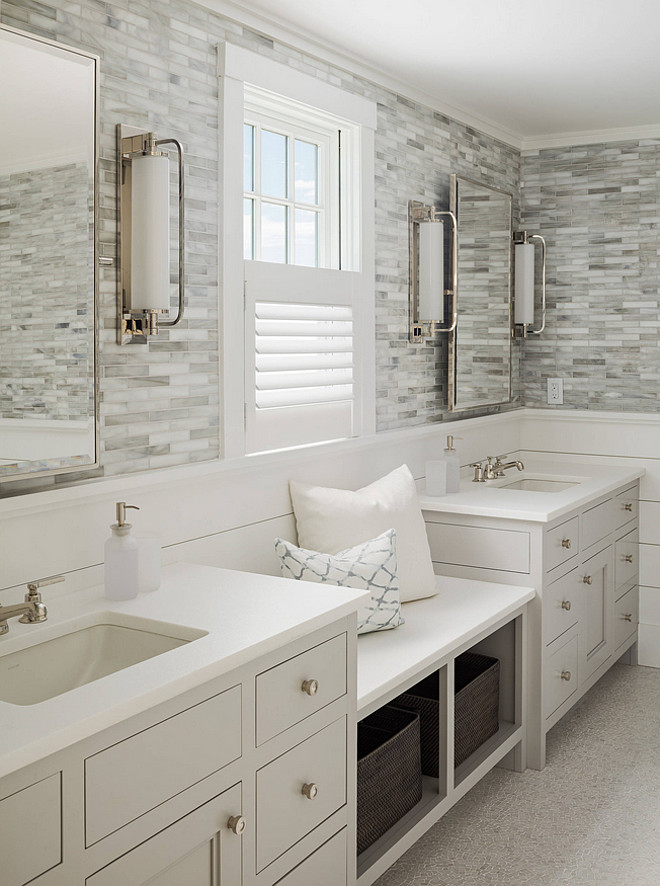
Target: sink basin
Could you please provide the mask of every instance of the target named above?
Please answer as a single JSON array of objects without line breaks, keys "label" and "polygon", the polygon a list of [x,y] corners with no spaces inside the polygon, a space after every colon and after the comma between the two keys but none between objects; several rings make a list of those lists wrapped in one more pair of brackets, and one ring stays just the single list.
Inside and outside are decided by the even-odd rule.
[{"label": "sink basin", "polygon": [[92,623],[82,626],[80,620],[76,622],[76,629],[44,640],[5,655],[0,654],[0,700],[16,705],[30,705],[38,703],[184,645],[206,634],[205,632],[145,619],[109,613],[101,613],[91,618]]},{"label": "sink basin", "polygon": [[524,490],[542,492],[560,492],[567,488],[577,485],[577,481],[554,480],[546,479],[524,478],[503,484],[500,488],[516,490]]},{"label": "sink basin", "polygon": [[504,489],[518,491],[526,491],[552,493],[558,493],[575,486],[585,481],[587,477],[572,476],[525,471],[524,472],[507,476],[497,481],[487,483],[490,488]]}]

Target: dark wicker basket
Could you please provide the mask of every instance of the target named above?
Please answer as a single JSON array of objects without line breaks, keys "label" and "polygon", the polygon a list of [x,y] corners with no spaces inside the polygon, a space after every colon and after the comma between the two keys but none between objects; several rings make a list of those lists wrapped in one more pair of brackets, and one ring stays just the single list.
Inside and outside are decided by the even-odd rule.
[{"label": "dark wicker basket", "polygon": [[414,806],[420,801],[422,794],[422,781],[420,757],[420,723],[418,715],[392,706],[385,706],[367,717],[358,724],[357,803],[357,854],[361,853],[380,837]]},{"label": "dark wicker basket", "polygon": [[423,775],[435,778],[439,777],[439,736],[440,726],[439,695],[439,673],[435,671],[404,693],[393,700],[393,705],[418,713],[420,717],[421,765]]},{"label": "dark wicker basket", "polygon": [[467,652],[458,656],[455,661],[455,766],[459,765],[482,744],[499,730],[499,660],[488,656]]}]

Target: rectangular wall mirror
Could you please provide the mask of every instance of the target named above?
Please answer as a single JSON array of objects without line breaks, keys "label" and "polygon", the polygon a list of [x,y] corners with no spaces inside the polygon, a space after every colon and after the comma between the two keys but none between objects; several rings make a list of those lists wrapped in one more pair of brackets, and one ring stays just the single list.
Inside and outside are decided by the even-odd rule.
[{"label": "rectangular wall mirror", "polygon": [[86,469],[97,465],[96,302],[97,283],[96,230],[98,58],[0,25],[0,291],[0,481]]},{"label": "rectangular wall mirror", "polygon": [[508,403],[512,397],[511,382],[512,333],[511,306],[512,266],[512,194],[453,174],[450,181],[450,209],[458,218],[458,323],[449,340],[449,409],[458,411]]}]

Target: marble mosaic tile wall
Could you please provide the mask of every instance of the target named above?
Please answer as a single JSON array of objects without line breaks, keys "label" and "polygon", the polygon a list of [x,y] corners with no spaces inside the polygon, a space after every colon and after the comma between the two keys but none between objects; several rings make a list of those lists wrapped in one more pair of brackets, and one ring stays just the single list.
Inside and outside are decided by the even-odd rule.
[{"label": "marble mosaic tile wall", "polygon": [[522,180],[523,227],[542,234],[548,242],[548,307],[546,332],[540,337],[529,338],[524,344],[522,371],[525,406],[546,406],[547,377],[564,378],[564,408],[660,412],[660,318],[659,313],[660,139],[649,139],[527,152],[523,157]]},{"label": "marble mosaic tile wall", "polygon": [[87,164],[70,164],[0,176],[0,290],[2,297],[0,316],[0,418],[37,417],[58,420],[84,420],[93,415],[93,400],[90,396],[88,378],[93,375],[93,306],[88,295],[93,285],[93,264],[90,252],[93,199]]},{"label": "marble mosaic tile wall", "polygon": [[0,18],[3,22],[98,54],[101,59],[101,253],[111,256],[115,247],[115,124],[119,122],[150,128],[181,140],[187,152],[188,299],[187,320],[146,347],[133,346],[120,349],[114,343],[115,271],[101,269],[100,372],[102,471],[110,475],[216,458],[219,454],[218,339],[217,291],[218,157],[218,114],[215,45],[222,40],[234,42],[377,102],[376,169],[377,425],[382,431],[446,418],[446,345],[410,346],[407,340],[408,236],[407,201],[416,198],[448,207],[449,173],[456,172],[511,191],[518,203],[520,153],[515,149],[407,99],[268,39],[186,0],[174,4],[158,0],[63,0],[55,5],[29,0],[2,0]]}]

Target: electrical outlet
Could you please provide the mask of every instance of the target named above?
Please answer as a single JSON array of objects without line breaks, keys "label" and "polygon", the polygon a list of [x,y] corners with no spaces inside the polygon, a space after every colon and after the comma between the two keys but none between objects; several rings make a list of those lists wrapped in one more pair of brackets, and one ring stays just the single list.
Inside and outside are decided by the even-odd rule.
[{"label": "electrical outlet", "polygon": [[553,405],[563,405],[563,379],[559,378],[547,378],[547,403]]}]

